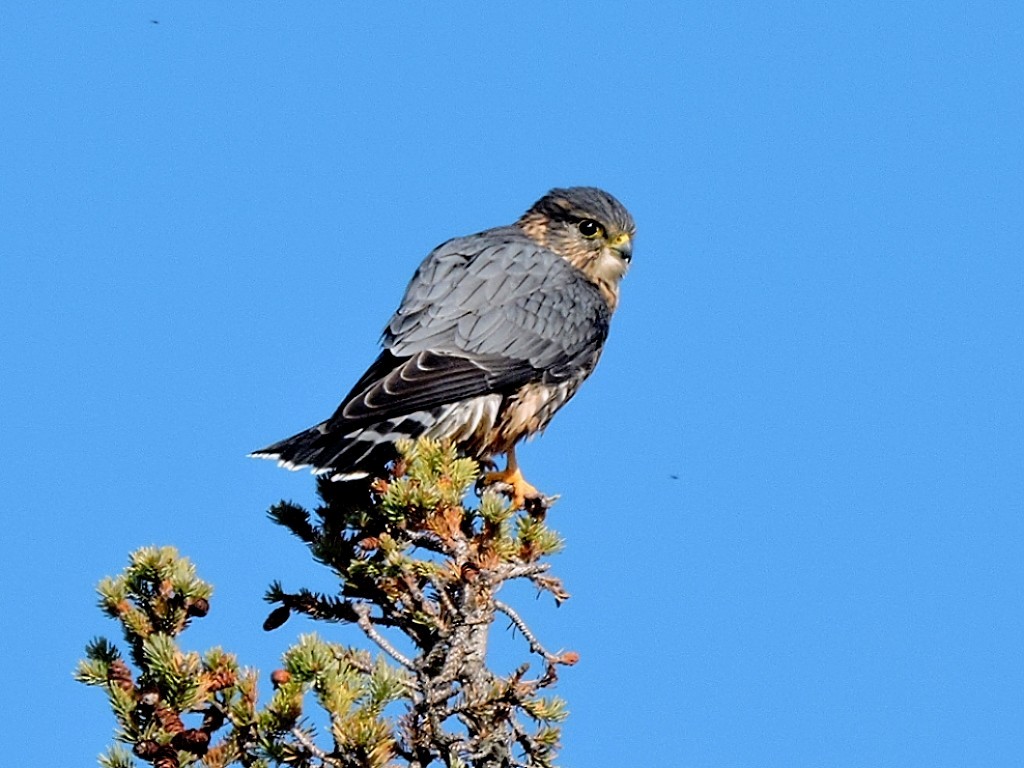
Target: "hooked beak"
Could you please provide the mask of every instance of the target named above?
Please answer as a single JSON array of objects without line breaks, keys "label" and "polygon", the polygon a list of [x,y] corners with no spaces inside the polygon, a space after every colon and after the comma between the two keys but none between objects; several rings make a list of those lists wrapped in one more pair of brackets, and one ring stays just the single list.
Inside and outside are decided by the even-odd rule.
[{"label": "hooked beak", "polygon": [[612,241],[611,245],[625,262],[629,263],[632,257],[633,247],[632,240],[628,234],[622,233]]}]

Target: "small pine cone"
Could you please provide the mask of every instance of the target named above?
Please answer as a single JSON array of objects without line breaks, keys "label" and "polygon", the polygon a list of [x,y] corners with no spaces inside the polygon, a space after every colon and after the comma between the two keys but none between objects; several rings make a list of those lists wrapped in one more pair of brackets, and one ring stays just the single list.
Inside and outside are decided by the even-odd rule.
[{"label": "small pine cone", "polygon": [[185,751],[198,755],[205,754],[208,748],[210,740],[210,734],[204,730],[198,729],[188,729],[176,734],[171,741],[171,746],[178,750]]},{"label": "small pine cone", "polygon": [[153,762],[154,768],[180,768],[180,764],[178,759],[177,750],[168,744],[159,748],[154,757]]},{"label": "small pine cone", "polygon": [[160,751],[161,747],[156,741],[150,740],[145,740],[136,743],[133,748],[133,753],[138,757],[144,759],[152,759]]},{"label": "small pine cone", "polygon": [[233,757],[236,753],[227,745],[223,741],[209,750],[203,757],[203,765],[207,768],[226,768],[227,765],[235,764],[235,760],[230,759],[229,755]]},{"label": "small pine cone", "polygon": [[365,537],[357,542],[356,546],[362,551],[367,553],[379,547],[381,541],[376,537]]},{"label": "small pine cone", "polygon": [[156,707],[154,711],[154,716],[165,731],[171,734],[178,734],[186,729],[180,717],[180,715],[167,705],[161,704]]},{"label": "small pine cone", "polygon": [[207,674],[206,679],[210,691],[218,691],[236,684],[237,680],[237,676],[234,671],[227,669],[223,669]]},{"label": "small pine cone", "polygon": [[275,689],[289,682],[291,678],[291,674],[285,669],[276,669],[271,674],[271,681]]},{"label": "small pine cone", "polygon": [[538,553],[533,542],[526,542],[521,545],[519,551],[518,555],[521,560],[528,563],[535,562],[538,558]]},{"label": "small pine cone", "polygon": [[129,691],[134,688],[134,684],[131,671],[125,662],[121,659],[117,659],[111,663],[108,671],[107,678],[109,683],[125,691]]},{"label": "small pine cone", "polygon": [[562,653],[557,657],[558,663],[569,666],[575,665],[579,660],[579,654],[574,651],[567,651]]},{"label": "small pine cone", "polygon": [[271,631],[278,628],[286,622],[290,616],[291,610],[286,606],[280,606],[271,612],[263,624],[264,631]]},{"label": "small pine cone", "polygon": [[209,603],[207,599],[203,598],[197,598],[197,599],[190,601],[187,607],[187,614],[192,617],[203,617],[207,615],[209,611]]}]

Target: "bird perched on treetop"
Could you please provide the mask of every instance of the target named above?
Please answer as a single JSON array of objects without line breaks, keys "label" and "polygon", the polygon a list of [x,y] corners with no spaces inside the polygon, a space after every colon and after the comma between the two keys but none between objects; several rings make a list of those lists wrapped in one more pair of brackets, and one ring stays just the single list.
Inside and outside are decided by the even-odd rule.
[{"label": "bird perched on treetop", "polygon": [[275,460],[290,470],[308,466],[334,480],[352,480],[379,471],[396,456],[395,441],[420,436],[451,440],[466,454],[483,459],[499,453],[507,454],[506,470],[486,475],[485,482],[511,485],[514,506],[540,495],[521,475],[514,451],[517,442],[542,430],[595,367],[607,337],[610,319],[619,300],[619,283],[630,263],[635,224],[625,206],[605,191],[590,187],[556,188],[540,199],[514,224],[447,241],[432,251],[420,265],[382,336],[383,350],[329,419],[250,455]]}]

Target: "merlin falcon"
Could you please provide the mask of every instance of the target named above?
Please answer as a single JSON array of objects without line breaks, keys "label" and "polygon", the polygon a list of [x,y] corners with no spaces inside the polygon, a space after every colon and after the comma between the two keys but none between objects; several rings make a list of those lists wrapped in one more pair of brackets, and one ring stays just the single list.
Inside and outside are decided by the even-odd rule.
[{"label": "merlin falcon", "polygon": [[575,393],[599,360],[619,298],[619,285],[629,266],[636,225],[623,204],[605,191],[591,187],[556,188],[540,199],[514,224],[447,241],[432,251],[420,265],[382,335],[382,351],[330,418],[302,432],[252,453],[254,457],[275,459],[288,470],[310,466],[315,474],[341,481],[374,475],[397,456],[395,441],[422,436],[453,441],[462,453],[484,460],[498,454],[507,454],[506,470],[487,474],[485,483],[505,483],[516,507],[540,495],[523,477],[515,456],[516,443],[543,430],[554,415]]}]

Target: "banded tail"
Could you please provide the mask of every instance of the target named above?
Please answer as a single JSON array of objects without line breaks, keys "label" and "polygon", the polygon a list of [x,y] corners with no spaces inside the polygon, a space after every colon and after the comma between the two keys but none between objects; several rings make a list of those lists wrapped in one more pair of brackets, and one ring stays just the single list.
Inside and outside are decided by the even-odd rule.
[{"label": "banded tail", "polygon": [[326,421],[266,447],[250,453],[250,457],[277,460],[280,466],[293,471],[309,466],[315,475],[330,475],[330,479],[335,481],[356,480],[381,471],[388,462],[396,458],[395,442],[403,438],[414,439],[422,434],[430,423],[429,414],[419,412],[390,419],[345,433]]}]

